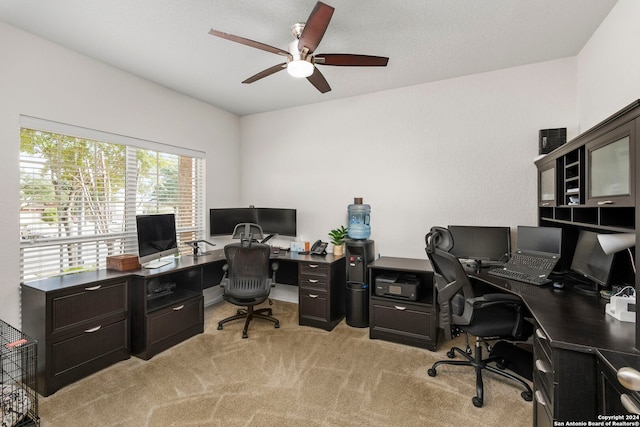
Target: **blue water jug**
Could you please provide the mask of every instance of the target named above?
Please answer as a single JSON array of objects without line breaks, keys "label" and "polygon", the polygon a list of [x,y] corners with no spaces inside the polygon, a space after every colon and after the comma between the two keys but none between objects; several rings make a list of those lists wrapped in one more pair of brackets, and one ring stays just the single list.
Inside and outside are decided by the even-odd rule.
[{"label": "blue water jug", "polygon": [[371,233],[370,226],[370,212],[371,208],[370,205],[362,203],[362,198],[354,198],[354,203],[348,206],[348,216],[349,220],[348,231],[348,236],[352,239],[368,239]]}]

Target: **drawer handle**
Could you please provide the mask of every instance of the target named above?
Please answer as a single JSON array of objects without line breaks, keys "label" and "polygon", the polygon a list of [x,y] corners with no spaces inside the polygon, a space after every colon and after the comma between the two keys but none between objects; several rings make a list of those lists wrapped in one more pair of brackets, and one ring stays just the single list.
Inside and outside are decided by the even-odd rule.
[{"label": "drawer handle", "polygon": [[543,406],[546,406],[547,404],[540,390],[537,390],[535,393],[535,397],[537,402]]},{"label": "drawer handle", "polygon": [[319,265],[313,264],[309,264],[308,267],[311,268],[318,268]]},{"label": "drawer handle", "polygon": [[547,366],[545,362],[539,359],[537,359],[535,363],[535,366],[537,370],[545,374],[547,374],[551,372],[551,371]]},{"label": "drawer handle", "polygon": [[537,328],[535,332],[535,333],[538,338],[543,340],[547,340],[547,338],[543,331],[539,328]]},{"label": "drawer handle", "polygon": [[311,283],[315,283],[314,284],[319,282],[319,280],[317,279],[309,279],[307,280]]},{"label": "drawer handle", "polygon": [[640,391],[640,372],[635,369],[628,367],[622,367],[617,372],[617,378],[620,384],[629,390],[636,391]]},{"label": "drawer handle", "polygon": [[544,202],[546,203],[542,203],[542,206],[547,206],[551,203],[548,202]]},{"label": "drawer handle", "polygon": [[607,201],[603,201],[597,202],[597,205],[603,205],[614,204],[614,202],[609,200],[605,200]]},{"label": "drawer handle", "polygon": [[624,393],[620,395],[620,400],[625,409],[629,412],[633,414],[640,414],[640,410],[631,397]]},{"label": "drawer handle", "polygon": [[184,305],[179,305],[181,306],[175,307],[174,306],[173,311],[178,311],[183,309],[184,307]]},{"label": "drawer handle", "polygon": [[93,291],[97,290],[101,288],[101,285],[97,285],[97,286],[90,287],[86,287],[85,290],[88,291]]},{"label": "drawer handle", "polygon": [[101,325],[99,325],[99,326],[85,330],[85,333],[92,333],[97,331],[101,329]]},{"label": "drawer handle", "polygon": [[309,297],[312,298],[318,298],[319,295],[315,294],[309,294]]},{"label": "drawer handle", "polygon": [[402,311],[406,310],[406,307],[399,306],[395,306],[394,305],[395,309]]}]

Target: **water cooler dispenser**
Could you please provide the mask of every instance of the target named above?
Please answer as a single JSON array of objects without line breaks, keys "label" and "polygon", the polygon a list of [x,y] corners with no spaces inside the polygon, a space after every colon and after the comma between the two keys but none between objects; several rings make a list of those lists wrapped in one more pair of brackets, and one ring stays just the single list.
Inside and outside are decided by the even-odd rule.
[{"label": "water cooler dispenser", "polygon": [[369,293],[368,266],[374,259],[374,241],[365,239],[347,239],[345,245],[346,249],[345,253],[347,262],[346,281],[346,322],[350,327],[369,327]]}]

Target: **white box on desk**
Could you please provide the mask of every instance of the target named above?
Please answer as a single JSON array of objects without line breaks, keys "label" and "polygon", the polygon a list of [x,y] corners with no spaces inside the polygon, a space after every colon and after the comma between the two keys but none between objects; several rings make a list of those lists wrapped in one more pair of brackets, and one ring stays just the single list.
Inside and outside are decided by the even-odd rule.
[{"label": "white box on desk", "polygon": [[[635,312],[635,303],[636,301],[635,297],[621,296],[612,296],[609,303],[606,304],[605,309],[606,313],[620,321],[627,322],[635,322],[636,315]],[[630,311],[631,308],[634,311]]]},{"label": "white box on desk", "polygon": [[290,251],[293,252],[300,252],[305,251],[305,243],[303,242],[291,242],[290,245]]}]

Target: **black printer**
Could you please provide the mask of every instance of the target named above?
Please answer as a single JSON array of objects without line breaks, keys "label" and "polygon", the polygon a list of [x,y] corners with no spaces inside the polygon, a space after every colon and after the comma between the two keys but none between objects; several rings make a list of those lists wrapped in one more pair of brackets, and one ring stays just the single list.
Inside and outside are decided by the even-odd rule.
[{"label": "black printer", "polygon": [[407,274],[383,274],[385,275],[380,275],[375,278],[375,295],[400,299],[410,301],[417,301],[420,297],[420,281],[415,275]]}]

